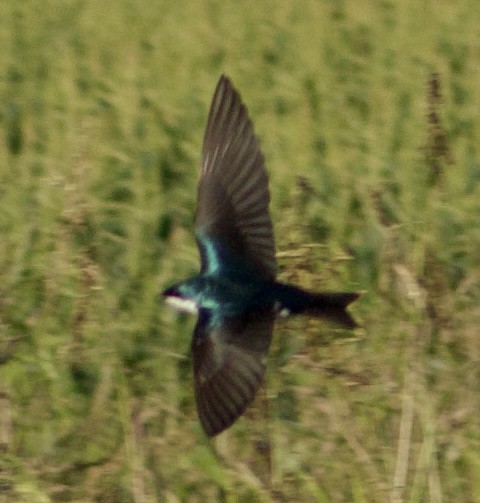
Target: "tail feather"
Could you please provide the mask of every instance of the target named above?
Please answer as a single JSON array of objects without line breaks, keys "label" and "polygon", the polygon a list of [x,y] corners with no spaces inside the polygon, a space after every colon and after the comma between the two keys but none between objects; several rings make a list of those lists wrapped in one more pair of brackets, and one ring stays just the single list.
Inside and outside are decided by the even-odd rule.
[{"label": "tail feather", "polygon": [[312,293],[290,285],[278,284],[277,293],[280,304],[292,314],[305,314],[326,319],[347,328],[354,328],[359,326],[352,316],[345,309],[354,301],[359,298],[360,294],[356,292],[335,293],[331,292]]},{"label": "tail feather", "polygon": [[311,296],[310,300],[305,308],[305,313],[327,319],[347,328],[355,328],[360,326],[346,309],[346,308],[361,295],[355,292],[349,292],[347,293],[318,293],[310,294]]}]

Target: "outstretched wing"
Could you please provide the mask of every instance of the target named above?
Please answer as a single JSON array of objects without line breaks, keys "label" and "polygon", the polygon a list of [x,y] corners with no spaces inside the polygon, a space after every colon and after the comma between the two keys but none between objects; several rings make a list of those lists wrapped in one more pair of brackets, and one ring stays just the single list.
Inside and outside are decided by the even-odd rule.
[{"label": "outstretched wing", "polygon": [[262,312],[257,312],[233,318],[225,318],[215,321],[209,311],[201,310],[199,316],[192,343],[195,389],[197,409],[202,426],[208,436],[214,436],[230,426],[242,415],[247,405],[251,403],[264,377],[266,366],[266,358],[273,330],[274,314],[272,309],[266,309]]},{"label": "outstretched wing", "polygon": [[222,268],[229,257],[234,257],[243,266],[265,279],[273,279],[276,273],[275,248],[272,224],[268,207],[269,203],[268,178],[264,165],[264,159],[246,108],[242,102],[240,96],[226,76],[221,76],[214,94],[204,137],[200,178],[198,189],[195,227],[197,240],[201,255],[203,272]]}]

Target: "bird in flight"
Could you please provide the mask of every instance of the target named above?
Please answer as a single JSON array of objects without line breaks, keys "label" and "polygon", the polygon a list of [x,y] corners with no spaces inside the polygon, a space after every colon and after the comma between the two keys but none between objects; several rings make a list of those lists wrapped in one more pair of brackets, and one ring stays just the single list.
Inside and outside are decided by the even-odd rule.
[{"label": "bird in flight", "polygon": [[244,412],[253,399],[264,378],[267,354],[270,344],[276,315],[304,314],[327,319],[345,327],[352,328],[358,325],[345,309],[349,304],[359,297],[359,293],[312,293],[292,285],[277,282],[274,235],[269,210],[268,176],[264,166],[264,159],[246,107],[228,77],[221,75],[212,100],[203,143],[195,220],[195,234],[201,257],[201,269],[198,275],[167,288],[163,293],[167,303],[177,309],[198,315],[192,342],[195,395],[199,418],[206,435],[214,436],[231,426]]}]

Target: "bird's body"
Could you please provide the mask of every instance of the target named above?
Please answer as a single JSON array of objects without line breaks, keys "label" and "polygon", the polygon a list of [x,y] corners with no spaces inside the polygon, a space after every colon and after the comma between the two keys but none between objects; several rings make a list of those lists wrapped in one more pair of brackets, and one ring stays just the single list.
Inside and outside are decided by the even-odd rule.
[{"label": "bird's body", "polygon": [[358,293],[311,293],[295,286],[273,281],[259,281],[254,278],[211,275],[199,275],[171,287],[172,294],[166,293],[168,303],[178,310],[197,314],[201,310],[218,311],[224,317],[238,316],[259,309],[271,309],[276,314],[287,316],[291,314],[308,314],[328,319],[350,328],[357,326],[354,320],[345,310],[346,306],[358,297]]},{"label": "bird's body", "polygon": [[195,226],[195,233],[201,256],[201,271],[197,276],[169,287],[162,293],[172,306],[199,315],[192,343],[192,348],[197,408],[202,426],[209,436],[215,435],[227,428],[243,413],[247,405],[252,401],[265,373],[265,362],[276,316],[302,313],[328,319],[349,328],[355,327],[356,323],[345,308],[360,295],[356,293],[314,293],[276,281],[276,267],[273,229],[268,208],[269,202],[268,179],[259,145],[246,109],[239,95],[227,77],[221,76],[212,101],[204,139]]}]

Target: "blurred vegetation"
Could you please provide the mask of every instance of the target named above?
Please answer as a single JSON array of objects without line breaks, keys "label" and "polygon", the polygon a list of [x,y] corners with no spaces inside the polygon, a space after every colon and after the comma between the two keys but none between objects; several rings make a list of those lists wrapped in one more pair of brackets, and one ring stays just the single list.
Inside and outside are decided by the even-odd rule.
[{"label": "blurred vegetation", "polygon": [[[478,148],[480,144],[480,5],[477,1],[437,2],[410,0],[250,1],[71,0],[2,0],[0,8],[0,502],[150,502],[157,501],[480,502],[480,162]],[[351,309],[364,328],[349,334],[304,318],[278,322],[271,353],[267,383],[256,403],[234,427],[211,442],[205,438],[196,419],[189,355],[193,319],[168,311],[157,297],[163,287],[198,270],[198,258],[192,231],[199,156],[209,103],[220,73],[228,73],[246,101],[263,145],[269,171],[281,277],[308,287],[367,291]]]}]

